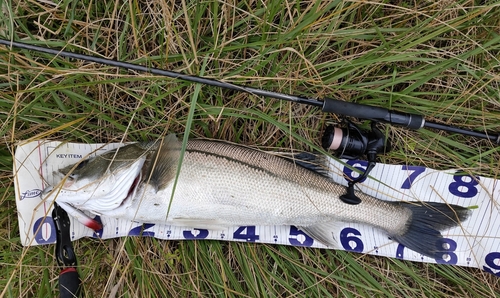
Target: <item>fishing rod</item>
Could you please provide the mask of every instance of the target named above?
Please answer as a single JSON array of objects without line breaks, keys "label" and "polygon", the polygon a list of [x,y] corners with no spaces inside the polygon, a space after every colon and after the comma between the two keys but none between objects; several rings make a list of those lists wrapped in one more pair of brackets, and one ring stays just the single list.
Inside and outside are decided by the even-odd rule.
[{"label": "fishing rod", "polygon": [[[367,131],[348,121],[346,127],[341,128],[328,126],[322,139],[322,146],[326,149],[336,150],[340,158],[356,158],[362,155],[367,155],[368,165],[359,177],[349,182],[346,194],[339,196],[341,200],[348,204],[361,204],[361,199],[355,195],[354,185],[366,177],[376,164],[377,154],[390,151],[390,144],[383,134],[376,126],[377,121],[416,130],[423,128],[428,128],[466,135],[489,140],[500,146],[500,135],[485,133],[464,129],[458,127],[426,121],[422,115],[406,113],[390,110],[384,108],[327,98],[321,99],[303,97],[249,87],[197,76],[188,75],[177,72],[148,67],[126,62],[81,54],[18,42],[0,39],[0,44],[8,47],[29,50],[74,59],[97,63],[110,66],[158,75],[191,82],[223,88],[246,93],[304,104],[320,108],[324,112],[357,118],[372,120],[371,129]],[[60,233],[60,239],[56,248],[56,252],[60,266],[70,266],[63,270],[60,277],[61,293],[67,293],[77,296],[80,289],[81,281],[76,270],[76,259],[73,254],[67,260],[61,257],[62,245],[67,242],[67,227]],[[53,216],[59,220],[65,219],[58,213]]]},{"label": "fishing rod", "polygon": [[355,159],[363,155],[367,157],[368,165],[359,177],[349,182],[347,189],[347,194],[340,198],[348,204],[358,204],[362,201],[354,193],[354,185],[366,178],[376,164],[377,154],[389,152],[390,148],[390,143],[376,126],[377,121],[416,130],[423,128],[428,128],[466,135],[489,140],[500,146],[500,134],[485,133],[428,121],[421,115],[400,112],[379,107],[327,98],[321,99],[303,97],[234,84],[197,76],[183,74],[178,72],[143,66],[137,64],[55,49],[18,42],[0,39],[0,44],[10,47],[34,51],[69,58],[102,64],[125,69],[139,71],[186,81],[228,89],[260,96],[268,97],[318,107],[324,112],[357,118],[372,120],[371,130],[363,130],[348,120],[346,127],[341,128],[332,126],[327,127],[322,138],[322,147],[327,150],[334,150],[339,158]]},{"label": "fishing rod", "polygon": [[321,99],[303,97],[276,92],[224,82],[217,80],[196,76],[183,74],[178,72],[143,66],[136,64],[99,57],[43,47],[24,43],[11,41],[0,39],[0,44],[10,47],[23,49],[50,54],[56,56],[71,58],[126,69],[149,73],[202,84],[248,93],[255,95],[273,98],[318,107],[324,112],[381,122],[416,130],[423,128],[428,128],[466,135],[489,140],[500,146],[500,134],[493,134],[480,132],[461,128],[449,125],[426,121],[422,115],[398,112],[379,107],[327,98]]},{"label": "fishing rod", "polygon": [[423,128],[430,128],[489,140],[500,146],[500,134],[485,133],[428,121],[421,115],[400,112],[379,107],[327,98],[321,99],[304,97],[264,90],[197,76],[184,74],[177,72],[143,66],[127,62],[115,60],[28,44],[0,39],[0,44],[10,47],[34,51],[69,58],[102,64],[125,69],[139,71],[186,81],[228,89],[260,96],[268,97],[318,107],[324,112],[357,118],[372,120],[371,130],[363,130],[347,120],[347,127],[341,128],[331,126],[327,127],[322,139],[322,147],[336,151],[339,158],[355,159],[363,155],[367,156],[369,162],[366,172],[352,183],[357,182],[367,176],[375,164],[376,154],[390,151],[390,145],[381,132],[375,127],[374,123],[381,122],[416,130]]}]

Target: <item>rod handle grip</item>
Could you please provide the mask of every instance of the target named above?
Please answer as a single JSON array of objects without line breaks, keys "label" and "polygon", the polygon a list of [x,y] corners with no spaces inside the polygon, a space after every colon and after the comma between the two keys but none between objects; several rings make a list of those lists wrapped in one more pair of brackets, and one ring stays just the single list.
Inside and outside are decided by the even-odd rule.
[{"label": "rod handle grip", "polygon": [[425,123],[423,116],[414,114],[410,114],[393,111],[384,108],[361,104],[326,98],[323,101],[322,111],[342,115],[358,118],[371,120],[379,122],[383,122],[401,126],[412,129],[419,129],[423,127]]}]

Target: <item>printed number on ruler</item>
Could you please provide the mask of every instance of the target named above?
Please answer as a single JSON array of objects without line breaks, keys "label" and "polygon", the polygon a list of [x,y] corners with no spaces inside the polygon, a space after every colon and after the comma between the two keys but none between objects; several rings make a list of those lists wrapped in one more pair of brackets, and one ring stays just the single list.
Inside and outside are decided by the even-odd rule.
[{"label": "printed number on ruler", "polygon": [[426,168],[424,167],[403,165],[402,168],[403,171],[412,171],[408,176],[408,177],[403,183],[401,187],[401,189],[410,189],[413,183],[419,175],[425,172]]},{"label": "printed number on ruler", "polygon": [[449,185],[448,190],[454,195],[463,198],[472,198],[478,194],[477,184],[478,186],[480,178],[476,176],[473,177],[469,175],[464,175],[464,173],[459,171],[453,177],[454,182]]},{"label": "printed number on ruler", "polygon": [[97,215],[97,216],[92,219],[96,221],[100,224],[101,224],[101,229],[97,230],[94,230],[92,237],[95,238],[102,238],[104,230],[104,225],[102,223],[101,217]]},{"label": "printed number on ruler", "polygon": [[401,244],[398,244],[396,251],[396,258],[399,259],[404,259],[404,250],[405,246]]},{"label": "printed number on ruler", "polygon": [[[486,265],[483,266],[483,269],[488,272],[495,275],[495,276],[500,277],[500,252],[492,252],[487,255],[486,255],[485,259]],[[494,273],[493,269],[494,270],[496,271]]]},{"label": "printed number on ruler", "polygon": [[205,229],[189,229],[191,230],[187,230],[183,231],[183,237],[186,239],[204,239],[209,236],[209,231]]},{"label": "printed number on ruler", "polygon": [[244,240],[250,242],[254,242],[260,238],[258,234],[257,236],[255,231],[256,227],[254,226],[240,226],[233,234],[233,239]]},{"label": "printed number on ruler", "polygon": [[[435,259],[438,264],[449,264],[454,265],[458,263],[458,258],[455,252],[457,248],[457,243],[453,239],[445,238],[441,238],[436,245],[438,246],[438,251],[436,254]],[[404,252],[405,246],[399,243],[396,250],[396,258],[400,259],[404,259]]]},{"label": "printed number on ruler", "polygon": [[156,234],[152,231],[146,231],[149,229],[155,226],[155,224],[151,224],[145,223],[141,225],[133,228],[129,231],[128,235],[131,236],[135,236],[154,237],[155,235]]},{"label": "printed number on ruler", "polygon": [[[403,189],[409,189],[417,177],[426,171],[426,167],[416,166],[403,165],[402,168],[403,171],[412,171],[407,178],[403,183],[401,187]],[[361,171],[365,171],[368,164],[368,161],[358,160],[348,160],[346,163],[352,167]],[[346,176],[346,180],[349,181],[356,179],[360,174],[349,167],[344,165],[343,172]],[[364,182],[367,178],[363,178],[360,182]]]},{"label": "printed number on ruler", "polygon": [[290,244],[296,246],[302,246],[309,247],[313,245],[314,239],[309,236],[301,230],[294,226],[290,226],[289,238],[288,239]]},{"label": "printed number on ruler", "polygon": [[447,238],[443,238],[438,241],[437,247],[438,245],[438,251],[435,259],[438,264],[449,264],[453,265],[457,264],[458,260],[458,258],[455,252],[457,248],[457,243],[452,239]]},{"label": "printed number on ruler", "polygon": [[[363,172],[365,171],[368,164],[368,162],[367,161],[359,160],[348,160],[346,163],[352,167]],[[347,178],[345,178],[348,182],[357,178],[361,175],[359,172],[355,171],[349,167],[344,165],[343,172]],[[366,177],[358,181],[361,183],[365,181]]]},{"label": "printed number on ruler", "polygon": [[48,244],[55,243],[57,235],[56,234],[56,230],[55,225],[53,219],[49,216],[39,218],[34,224],[33,227],[34,240],[39,244]]},{"label": "printed number on ruler", "polygon": [[[350,251],[361,253],[364,249],[364,245],[361,239],[355,236],[361,236],[361,233],[356,229],[349,227],[343,229],[340,233],[340,241],[342,245],[345,250]],[[352,234],[353,236],[350,235]]]}]

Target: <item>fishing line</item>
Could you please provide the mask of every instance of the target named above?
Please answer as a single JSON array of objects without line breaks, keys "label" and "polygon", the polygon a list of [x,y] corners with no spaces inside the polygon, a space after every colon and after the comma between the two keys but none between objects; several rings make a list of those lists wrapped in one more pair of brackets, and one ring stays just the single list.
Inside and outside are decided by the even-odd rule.
[{"label": "fishing line", "polygon": [[136,64],[94,56],[53,49],[24,43],[11,41],[0,39],[0,44],[10,47],[23,49],[50,54],[56,56],[71,58],[91,62],[142,72],[151,73],[157,75],[228,89],[246,93],[304,104],[319,107],[325,112],[386,123],[416,130],[424,127],[439,130],[486,139],[500,145],[500,134],[485,133],[433,122],[426,121],[422,115],[403,113],[378,107],[326,98],[322,99],[303,97],[276,92],[254,88],[202,77],[184,74],[177,72],[143,66]]}]

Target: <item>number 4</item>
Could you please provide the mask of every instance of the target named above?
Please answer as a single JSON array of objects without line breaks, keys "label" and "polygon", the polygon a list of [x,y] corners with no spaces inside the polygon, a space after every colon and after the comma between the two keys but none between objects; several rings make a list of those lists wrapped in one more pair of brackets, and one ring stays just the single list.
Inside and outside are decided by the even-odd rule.
[{"label": "number 4", "polygon": [[240,226],[233,234],[233,238],[235,239],[244,240],[250,242],[254,242],[260,238],[259,235],[256,235],[255,226]]}]

